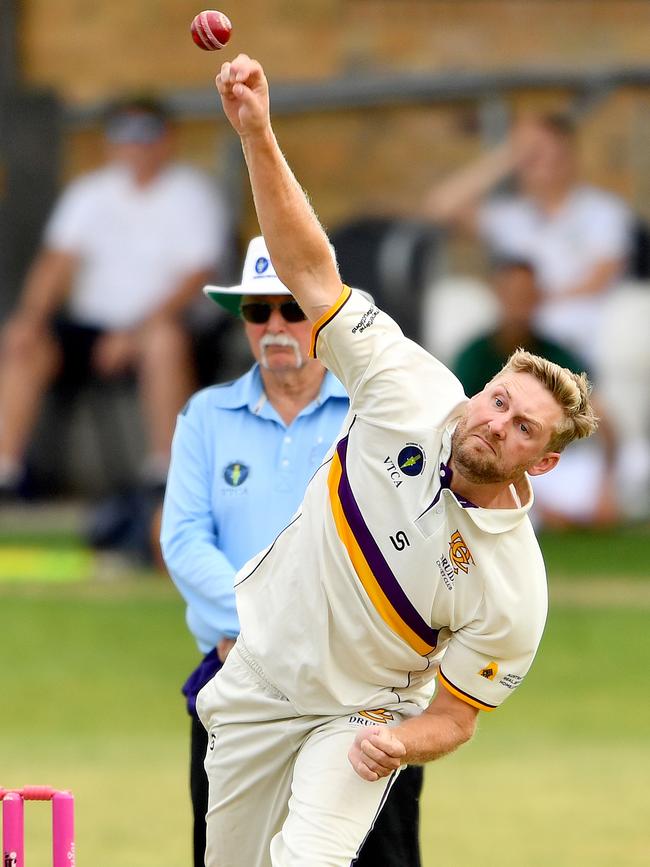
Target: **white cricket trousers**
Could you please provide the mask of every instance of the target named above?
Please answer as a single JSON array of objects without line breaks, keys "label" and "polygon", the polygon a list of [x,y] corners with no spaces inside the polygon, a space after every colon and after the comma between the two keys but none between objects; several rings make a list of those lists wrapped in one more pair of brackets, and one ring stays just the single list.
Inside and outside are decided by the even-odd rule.
[{"label": "white cricket trousers", "polygon": [[[349,867],[373,823],[396,775],[373,782],[363,781],[351,768],[346,754],[359,728],[350,715],[340,717],[299,715],[287,698],[265,680],[261,668],[249,655],[239,639],[222,669],[198,694],[197,711],[209,734],[205,766],[209,782],[207,826],[206,867]],[[400,722],[402,715],[391,706],[394,725]]]}]

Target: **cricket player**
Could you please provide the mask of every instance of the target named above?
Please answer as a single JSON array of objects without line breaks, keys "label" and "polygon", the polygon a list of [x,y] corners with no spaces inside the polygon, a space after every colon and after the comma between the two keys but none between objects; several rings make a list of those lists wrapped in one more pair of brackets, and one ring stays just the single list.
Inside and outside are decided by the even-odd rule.
[{"label": "cricket player", "polygon": [[[268,85],[261,65],[244,54],[223,66],[215,81],[228,119],[241,138],[261,228],[277,273],[313,324],[311,351],[343,382],[351,401],[342,432],[309,484],[301,507],[271,546],[248,562],[235,577],[241,634],[222,669],[198,694],[197,711],[209,734],[206,768],[210,784],[207,867],[338,867],[351,864],[401,767],[439,759],[473,736],[478,710],[492,711],[520,685],[530,667],[543,630],[547,606],[544,564],[527,515],[533,499],[528,477],[552,471],[569,441],[591,434],[597,424],[589,403],[587,379],[527,353],[518,351],[483,391],[468,401],[455,377],[439,362],[404,336],[394,321],[340,281],[325,234],[280,151],[270,124]],[[438,690],[429,702],[435,676]]]},{"label": "cricket player", "polygon": [[[208,782],[204,768],[209,736],[196,715],[196,695],[221,667],[238,633],[233,584],[238,569],[276,536],[298,508],[307,485],[339,431],[348,411],[348,399],[341,383],[316,360],[309,358],[310,322],[275,275],[263,237],[255,237],[248,246],[240,284],[228,287],[206,286],[205,294],[231,313],[240,316],[255,365],[235,382],[201,390],[188,403],[177,419],[162,518],[161,547],[169,573],[187,603],[186,621],[204,657],[182,687],[191,721],[190,786],[194,818],[193,843],[195,867],[205,865]],[[358,867],[374,865],[379,851],[385,867],[419,867],[419,796],[422,785],[422,768],[414,765],[401,772],[361,853]]]}]

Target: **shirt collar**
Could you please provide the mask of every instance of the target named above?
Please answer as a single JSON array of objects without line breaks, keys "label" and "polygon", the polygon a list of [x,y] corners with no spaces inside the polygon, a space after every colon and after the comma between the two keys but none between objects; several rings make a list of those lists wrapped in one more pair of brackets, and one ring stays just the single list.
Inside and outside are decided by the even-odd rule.
[{"label": "shirt collar", "polygon": [[[247,407],[252,414],[266,416],[269,408],[264,391],[259,365],[257,363],[242,376],[230,383],[215,387],[213,398],[215,406],[219,408],[235,409]],[[302,410],[300,415],[308,414],[331,398],[336,399],[348,399],[346,391],[338,379],[331,372],[326,371],[319,393],[314,401]]]}]

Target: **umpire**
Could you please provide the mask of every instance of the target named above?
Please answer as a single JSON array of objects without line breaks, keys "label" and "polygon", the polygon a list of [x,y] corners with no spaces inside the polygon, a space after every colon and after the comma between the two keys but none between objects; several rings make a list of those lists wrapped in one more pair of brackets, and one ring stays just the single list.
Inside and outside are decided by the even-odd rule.
[{"label": "umpire", "polygon": [[[262,237],[252,239],[247,252],[241,284],[233,287],[206,287],[206,294],[235,315],[241,315],[256,364],[236,381],[202,390],[191,399],[178,418],[163,511],[161,544],[169,573],[187,603],[186,621],[204,657],[183,687],[191,720],[190,784],[194,818],[194,867],[204,867],[208,782],[203,765],[209,738],[196,713],[196,695],[221,667],[239,631],[233,588],[234,574],[252,556],[269,544],[298,508],[308,482],[337,435],[348,410],[348,398],[339,381],[318,362],[308,357],[311,326],[289,292],[276,276]],[[423,776],[422,766],[412,766],[401,773],[355,864],[362,867],[380,862],[387,867],[419,867],[419,799]]]}]

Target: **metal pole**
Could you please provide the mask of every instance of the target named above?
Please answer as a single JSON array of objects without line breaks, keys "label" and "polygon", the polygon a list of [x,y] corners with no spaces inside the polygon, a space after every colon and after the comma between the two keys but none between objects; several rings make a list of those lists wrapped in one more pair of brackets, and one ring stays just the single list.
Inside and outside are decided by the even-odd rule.
[{"label": "metal pole", "polygon": [[9,91],[15,88],[19,82],[18,55],[17,45],[18,39],[18,0],[1,0],[0,5],[0,88]]}]

